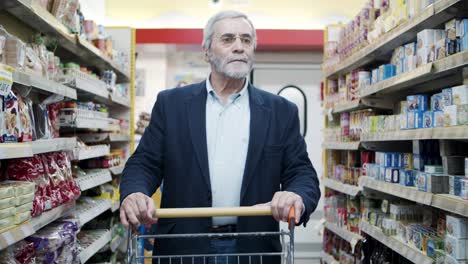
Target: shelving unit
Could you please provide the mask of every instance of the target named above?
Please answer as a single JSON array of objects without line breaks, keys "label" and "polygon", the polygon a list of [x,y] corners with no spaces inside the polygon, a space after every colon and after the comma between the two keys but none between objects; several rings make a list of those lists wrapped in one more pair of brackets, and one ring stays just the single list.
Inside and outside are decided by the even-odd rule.
[{"label": "shelving unit", "polygon": [[81,263],[85,263],[94,255],[101,249],[111,241],[111,232],[108,230],[98,230],[100,234],[98,239],[93,242],[92,244],[85,248],[84,248],[82,252],[80,252],[79,256]]},{"label": "shelving unit", "polygon": [[86,143],[99,143],[104,142],[108,143],[113,142],[126,142],[130,141],[130,135],[117,133],[89,133],[87,134],[80,134],[79,137],[82,140]]},{"label": "shelving unit", "polygon": [[354,248],[357,243],[364,238],[358,234],[348,231],[346,228],[340,227],[333,223],[327,222],[325,224],[325,228],[326,228],[342,238],[347,241],[351,244],[352,248]]},{"label": "shelving unit", "polygon": [[321,260],[327,264],[339,264],[339,262],[335,260],[333,256],[330,255],[323,251],[322,251],[320,255],[321,256]]},{"label": "shelving unit", "polygon": [[367,177],[360,177],[359,182],[362,187],[371,189],[388,194],[412,201],[422,204],[431,206],[433,194],[431,193],[419,191],[414,187],[408,187],[397,184],[389,183],[375,180],[371,178]]},{"label": "shelving unit", "polygon": [[84,191],[90,189],[108,182],[112,181],[112,177],[108,169],[95,169],[87,171],[87,175],[84,177],[78,177],[76,180],[80,187],[81,191]]},{"label": "shelving unit", "polygon": [[74,208],[75,204],[74,202],[70,202],[59,206],[58,207],[45,212],[38,216],[33,218],[29,221],[20,225],[16,226],[9,230],[0,234],[0,251],[15,243],[22,240],[27,237],[32,235],[45,226],[51,223],[59,218],[66,216],[72,212],[70,211]]},{"label": "shelving unit", "polygon": [[91,207],[87,208],[88,207],[84,208],[78,210],[74,212],[74,216],[79,219],[79,225],[82,226],[111,208],[111,202],[108,200],[102,199],[104,200],[97,200],[95,205]]},{"label": "shelving unit", "polygon": [[366,222],[361,222],[360,227],[361,231],[367,234],[380,242],[399,254],[403,256],[409,260],[415,263],[428,264],[432,264],[434,260],[426,255],[426,254],[420,251],[393,237],[386,236],[378,227],[373,226]]},{"label": "shelving unit", "polygon": [[[68,28],[46,10],[36,0],[0,0],[1,24],[13,35],[27,42],[34,33],[42,33],[57,42],[53,53],[64,63],[73,62],[97,72],[103,72],[107,70],[113,70],[117,76],[117,84],[129,85],[129,94],[128,98],[120,96],[112,92],[109,86],[102,81],[78,71],[73,72],[68,68],[66,77],[62,76],[55,81],[16,69],[13,73],[13,87],[18,90],[22,96],[30,98],[36,103],[47,95],[57,95],[64,96],[65,100],[90,101],[108,106],[108,117],[84,115],[80,115],[69,124],[61,124],[60,136],[72,136],[29,142],[0,144],[0,159],[9,159],[31,157],[36,154],[60,151],[72,152],[72,159],[78,161],[102,157],[110,154],[111,149],[124,149],[123,153],[131,154],[133,150],[133,129],[129,131],[120,131],[119,121],[129,122],[129,127],[133,128],[133,113],[135,50],[135,30],[130,28],[106,29],[108,35],[114,40],[113,49],[128,54],[129,65],[121,66],[110,58],[104,56],[102,52],[85,39],[69,32]],[[0,234],[0,251],[30,236],[60,218],[73,214],[79,222],[80,228],[93,219],[110,209],[114,212],[120,207],[118,202],[113,203],[109,200],[100,200],[93,208],[80,207],[84,210],[78,211],[75,202],[68,203],[48,211],[20,225]],[[84,196],[87,190],[112,181],[120,174],[123,168],[124,162],[121,167],[112,168],[114,177],[109,169],[105,169],[88,171],[88,176],[76,180]],[[102,230],[100,238],[80,253],[80,261],[84,263],[111,241],[111,235],[109,230]],[[86,131],[87,133],[106,132],[106,144],[82,148],[78,148],[77,135]]]},{"label": "shelving unit", "polygon": [[324,149],[335,150],[358,150],[360,145],[360,142],[325,142],[321,145]]},{"label": "shelving unit", "polygon": [[[338,77],[342,77],[356,70],[370,71],[381,65],[389,63],[395,48],[417,40],[417,33],[427,29],[444,29],[444,24],[454,18],[467,18],[468,2],[459,0],[446,0],[444,1],[435,1],[416,16],[410,18],[398,26],[385,33],[368,45],[358,50],[335,65],[330,67],[329,60],[324,65],[324,92],[326,107],[335,104],[332,109],[324,108],[323,112],[325,116],[325,131],[330,133],[327,138],[335,139],[339,131],[336,127],[336,120],[340,120],[339,114],[368,108],[396,110],[399,102],[408,95],[437,93],[444,89],[468,83],[468,50],[462,51],[424,65],[420,65],[415,69],[365,87],[359,87],[359,98],[353,101],[337,103],[335,98],[327,98],[328,88],[332,87],[336,88],[336,82],[332,86],[328,86],[329,81],[338,81]],[[459,126],[401,130],[370,133],[360,133],[360,143],[323,142],[324,156],[323,167],[329,166],[328,158],[339,159],[343,153],[330,153],[342,150],[363,150],[387,152],[411,152],[411,141],[424,140],[441,140],[468,141],[468,125]],[[414,187],[408,187],[395,183],[388,183],[363,176],[359,177],[358,186],[350,186],[334,180],[335,175],[326,175],[333,172],[326,170],[322,181],[325,187],[350,196],[364,195],[379,199],[385,198],[392,202],[394,198],[400,198],[461,216],[468,217],[468,201],[449,194],[434,194],[420,191]],[[379,228],[361,220],[359,227],[363,235],[373,238],[392,250],[414,263],[433,263],[434,261],[423,252],[401,241],[395,237],[386,236]],[[326,222],[325,227],[342,237],[346,235],[333,224]],[[334,260],[325,254],[321,256],[325,262]],[[334,30],[339,26],[331,26]],[[377,106],[371,103],[377,101]],[[327,31],[324,38],[328,38]],[[336,89],[332,94],[336,96]]]},{"label": "shelving unit", "polygon": [[118,175],[122,174],[123,170],[125,166],[123,165],[119,165],[121,166],[117,166],[109,168],[109,169],[113,175]]},{"label": "shelving unit", "polygon": [[453,9],[463,10],[460,8],[464,5],[463,0],[448,0],[446,1],[439,1],[429,6],[421,13],[395,28],[371,44],[361,49],[331,69],[324,69],[325,77],[331,79],[335,78],[339,75],[347,73],[354,69],[364,66],[369,63],[384,59],[389,58],[392,51],[397,47],[409,42],[414,39],[417,33],[428,28],[433,28],[455,17],[457,12],[453,12]]},{"label": "shelving unit", "polygon": [[355,196],[359,194],[362,190],[361,186],[356,186],[342,183],[338,181],[332,179],[326,178],[325,177],[322,181],[325,187],[344,193],[351,196]]},{"label": "shelving unit", "polygon": [[94,146],[89,146],[85,148],[75,148],[74,151],[73,156],[74,160],[83,160],[95,158],[100,157],[107,155],[109,155],[110,151],[110,146],[108,145],[96,145]]}]

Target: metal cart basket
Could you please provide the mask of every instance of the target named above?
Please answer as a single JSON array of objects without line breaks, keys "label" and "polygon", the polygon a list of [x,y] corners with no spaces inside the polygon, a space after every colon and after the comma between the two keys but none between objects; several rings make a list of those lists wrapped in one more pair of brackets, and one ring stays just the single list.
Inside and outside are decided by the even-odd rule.
[{"label": "metal cart basket", "polygon": [[[289,231],[282,230],[278,232],[260,232],[238,233],[213,233],[191,234],[144,235],[132,234],[132,228],[128,229],[127,260],[128,263],[142,263],[142,259],[152,259],[154,263],[206,264],[217,263],[229,264],[252,263],[268,264],[264,258],[273,257],[281,258],[281,264],[294,264],[294,241],[295,211],[294,207],[291,207],[288,218]],[[172,238],[182,239],[199,238],[215,239],[224,238],[249,238],[252,237],[279,237],[282,245],[282,252],[268,252],[217,254],[166,255],[158,256],[141,256],[137,249],[138,241],[146,239],[160,239],[160,240]],[[214,208],[188,208],[166,209],[157,209],[155,218],[177,218],[200,217],[242,216],[271,216],[272,212],[270,206],[257,206],[253,207],[236,207]]]}]

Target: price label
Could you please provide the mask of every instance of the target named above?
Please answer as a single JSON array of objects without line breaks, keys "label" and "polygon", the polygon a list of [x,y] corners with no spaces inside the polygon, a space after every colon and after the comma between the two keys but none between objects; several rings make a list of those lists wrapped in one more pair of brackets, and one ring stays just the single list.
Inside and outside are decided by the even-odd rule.
[{"label": "price label", "polygon": [[13,82],[13,74],[14,70],[13,68],[6,65],[0,64],[0,95],[5,96],[9,94],[10,93]]}]

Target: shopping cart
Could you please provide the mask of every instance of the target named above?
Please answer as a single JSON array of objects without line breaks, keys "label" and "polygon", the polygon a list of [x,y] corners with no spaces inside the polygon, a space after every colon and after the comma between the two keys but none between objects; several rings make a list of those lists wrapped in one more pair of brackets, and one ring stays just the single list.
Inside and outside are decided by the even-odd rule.
[{"label": "shopping cart", "polygon": [[[209,263],[225,263],[227,264],[254,263],[269,264],[264,262],[264,258],[273,257],[281,258],[281,264],[294,264],[294,238],[295,216],[295,208],[291,207],[288,218],[288,223],[289,231],[269,232],[227,233],[180,234],[154,235],[144,235],[132,234],[132,228],[128,229],[127,260],[128,263],[142,263],[142,259],[153,259],[153,263],[180,263],[193,264],[200,263],[204,264]],[[142,239],[160,239],[160,240],[172,238],[182,239],[199,238],[215,239],[224,238],[248,238],[251,237],[279,237],[282,245],[282,252],[268,252],[217,254],[172,255],[152,256],[140,256],[137,248],[138,242]],[[216,208],[189,208],[167,209],[156,209],[155,218],[179,218],[202,217],[241,216],[271,216],[272,212],[270,206],[258,206],[254,207],[238,207]],[[255,258],[254,262],[251,261]]]}]

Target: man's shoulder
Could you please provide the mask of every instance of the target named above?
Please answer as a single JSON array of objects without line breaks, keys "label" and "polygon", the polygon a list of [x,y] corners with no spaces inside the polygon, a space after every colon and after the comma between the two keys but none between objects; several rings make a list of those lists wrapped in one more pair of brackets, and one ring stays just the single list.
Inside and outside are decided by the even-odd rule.
[{"label": "man's shoulder", "polygon": [[193,96],[195,94],[199,92],[204,88],[205,88],[205,81],[202,81],[202,82],[190,84],[185,86],[174,88],[167,89],[163,91],[162,91],[158,94],[162,97],[169,98],[172,100],[178,99],[182,99]]},{"label": "man's shoulder", "polygon": [[261,98],[263,102],[267,107],[274,108],[278,108],[291,109],[295,108],[295,104],[283,97],[261,89],[252,85],[253,90],[255,94]]}]

